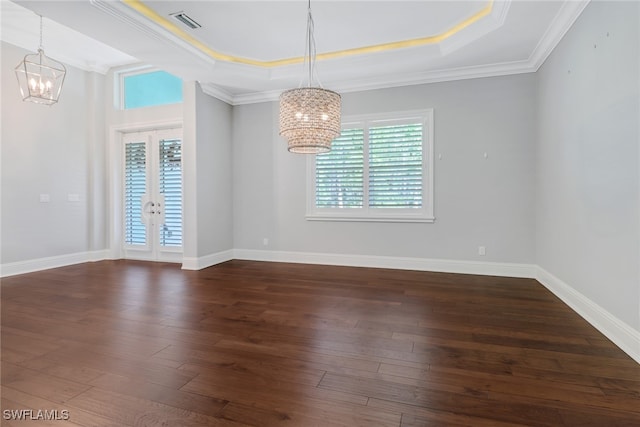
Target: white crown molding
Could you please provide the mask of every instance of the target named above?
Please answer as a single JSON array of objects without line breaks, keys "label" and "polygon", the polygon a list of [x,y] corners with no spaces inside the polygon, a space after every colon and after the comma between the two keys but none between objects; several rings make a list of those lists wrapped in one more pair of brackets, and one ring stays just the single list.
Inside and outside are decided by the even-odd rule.
[{"label": "white crown molding", "polygon": [[235,106],[236,105],[252,104],[256,103],[267,102],[278,100],[280,95],[284,90],[270,90],[272,91],[256,92],[234,95],[232,98],[231,104]]},{"label": "white crown molding", "polygon": [[[410,74],[391,78],[387,77],[364,79],[354,82],[353,81],[333,84],[331,89],[341,93],[345,93],[388,88],[433,83],[479,78],[492,77],[536,72],[536,69],[527,61],[514,62],[443,70],[439,70]],[[227,102],[233,105],[239,105],[273,101],[277,100],[282,90],[269,91],[235,95]]]},{"label": "white crown molding", "polygon": [[564,2],[560,10],[528,59],[531,66],[536,72],[539,69],[575,22],[591,0],[577,0],[573,1],[568,1]]},{"label": "white crown molding", "polygon": [[366,79],[362,79],[356,83],[346,84],[342,87],[338,86],[337,90],[344,93],[368,90],[433,83],[471,79],[501,76],[517,74],[530,73],[535,71],[527,61],[519,61],[517,62],[501,63],[442,70],[437,70],[404,75],[398,78],[376,81],[374,78],[369,81]]},{"label": "white crown molding", "polygon": [[227,91],[222,88],[216,86],[211,83],[199,82],[200,87],[205,94],[212,96],[220,100],[229,104],[234,105],[234,99],[235,101],[234,95]]}]

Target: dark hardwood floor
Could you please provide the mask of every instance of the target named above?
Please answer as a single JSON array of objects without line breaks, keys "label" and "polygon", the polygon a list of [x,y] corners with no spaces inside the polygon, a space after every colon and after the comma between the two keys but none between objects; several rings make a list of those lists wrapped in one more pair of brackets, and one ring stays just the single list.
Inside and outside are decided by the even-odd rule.
[{"label": "dark hardwood floor", "polygon": [[[104,261],[11,277],[1,280],[2,426],[403,426],[599,426],[640,426],[640,366],[534,280],[377,269],[233,261],[200,271],[181,271],[177,265],[119,261]],[[40,409],[64,419],[53,421],[17,421],[8,419],[18,413],[36,418]]]}]

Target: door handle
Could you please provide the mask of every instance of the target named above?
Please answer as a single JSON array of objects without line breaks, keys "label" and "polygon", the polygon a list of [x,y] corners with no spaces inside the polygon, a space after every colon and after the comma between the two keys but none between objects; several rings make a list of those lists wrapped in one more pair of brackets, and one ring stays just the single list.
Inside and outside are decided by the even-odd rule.
[{"label": "door handle", "polygon": [[143,209],[143,213],[148,215],[152,215],[156,213],[155,209],[153,208],[157,205],[155,203],[151,201],[147,201],[144,205]]},{"label": "door handle", "polygon": [[159,202],[154,202],[148,201],[150,202],[145,203],[143,210],[144,210],[144,213],[149,214],[160,214],[162,213],[160,209],[161,205]]}]

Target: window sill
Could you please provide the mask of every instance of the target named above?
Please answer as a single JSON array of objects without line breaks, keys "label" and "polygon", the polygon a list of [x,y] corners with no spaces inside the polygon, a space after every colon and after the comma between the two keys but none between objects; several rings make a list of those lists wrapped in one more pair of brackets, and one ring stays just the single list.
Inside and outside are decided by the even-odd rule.
[{"label": "window sill", "polygon": [[332,221],[355,222],[385,222],[408,223],[435,223],[435,217],[426,217],[408,216],[404,217],[400,216],[355,216],[333,215],[319,215],[306,215],[305,218],[308,221]]}]

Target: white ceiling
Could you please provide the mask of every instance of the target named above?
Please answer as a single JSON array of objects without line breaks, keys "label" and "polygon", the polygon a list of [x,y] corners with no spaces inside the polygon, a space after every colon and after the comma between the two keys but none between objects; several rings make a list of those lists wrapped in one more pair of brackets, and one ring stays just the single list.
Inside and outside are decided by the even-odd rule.
[{"label": "white ceiling", "polygon": [[[303,0],[277,1],[207,1],[89,0],[85,1],[19,0],[14,3],[2,0],[2,40],[35,51],[38,45],[39,20],[33,12],[44,16],[44,46],[48,56],[81,68],[104,72],[110,67],[139,62],[155,65],[188,80],[198,80],[207,92],[233,104],[275,99],[282,90],[298,86],[304,74],[303,64],[260,64],[304,56],[307,1]],[[312,5],[318,54],[383,45],[377,52],[348,52],[337,58],[319,59],[316,66],[319,79],[324,87],[342,92],[382,87],[536,71],[585,7],[588,1],[532,0],[414,1],[313,0]],[[190,29],[169,15],[181,10],[200,24],[202,28]],[[427,38],[440,35],[439,40],[424,40],[411,47],[395,48],[391,43]]]}]

